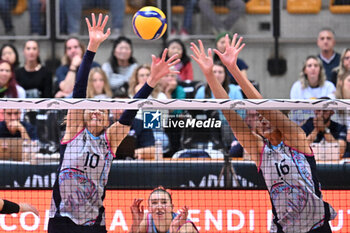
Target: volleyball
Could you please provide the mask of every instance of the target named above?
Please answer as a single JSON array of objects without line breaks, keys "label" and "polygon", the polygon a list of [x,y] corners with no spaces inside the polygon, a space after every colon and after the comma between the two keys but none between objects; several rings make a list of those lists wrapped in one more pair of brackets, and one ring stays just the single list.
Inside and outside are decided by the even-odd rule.
[{"label": "volleyball", "polygon": [[133,29],[136,35],[141,38],[145,40],[155,40],[160,38],[165,32],[167,28],[166,17],[164,13],[159,9],[155,7],[151,6],[147,6],[142,8],[137,12],[135,14],[133,17],[132,21]]}]

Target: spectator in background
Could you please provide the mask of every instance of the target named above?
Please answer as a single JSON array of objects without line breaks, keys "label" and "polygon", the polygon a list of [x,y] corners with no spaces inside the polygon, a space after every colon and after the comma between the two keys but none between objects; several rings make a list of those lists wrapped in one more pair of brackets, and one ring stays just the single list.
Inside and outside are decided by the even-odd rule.
[{"label": "spectator in background", "polygon": [[90,70],[88,81],[87,90],[87,98],[92,98],[103,99],[112,98],[113,94],[110,88],[108,80],[106,75],[104,71],[99,67],[95,67]]},{"label": "spectator in background", "polygon": [[[232,34],[231,34],[228,32],[223,32],[219,34],[218,34],[215,40],[215,45],[216,49],[222,53],[224,53],[226,48],[225,45],[225,35],[228,34],[231,41],[232,39]],[[248,65],[242,59],[238,58],[237,61],[237,65],[238,67],[241,71],[244,76],[248,79],[247,71],[248,69]],[[225,68],[226,72],[229,76],[230,78],[230,82],[234,84],[237,84],[236,80],[234,78],[230,72]],[[220,61],[220,60],[217,54],[214,53],[214,62]]]},{"label": "spectator in background", "polygon": [[[219,82],[227,93],[230,99],[243,99],[243,96],[240,87],[236,85],[230,83],[229,78],[226,72],[225,66],[220,61],[216,61],[218,62],[214,62],[213,69],[213,75]],[[219,111],[219,116],[222,123],[222,130],[221,132],[224,143],[225,149],[230,149],[232,142],[236,141],[236,140],[232,132],[226,119],[221,111]],[[195,99],[210,99],[215,98],[210,88],[208,82],[206,85],[199,88],[195,96]],[[239,110],[237,113],[239,113],[243,119],[245,115],[244,111]]]},{"label": "spectator in background", "polygon": [[[151,69],[149,65],[144,64],[137,67],[133,73],[130,80],[129,85],[129,90],[128,92],[130,97],[135,95],[146,82],[147,78],[149,77],[151,73]],[[168,151],[169,149],[169,139],[167,135],[165,133],[163,128],[159,129],[154,129],[153,132],[155,140],[159,140],[162,142],[163,146],[163,151]],[[167,99],[167,96],[162,92],[160,87],[158,83],[154,88],[148,99]],[[135,119],[139,119],[142,120],[143,118],[143,111],[139,110],[135,118]],[[167,117],[169,111],[165,110],[161,110],[163,117]]]},{"label": "spectator in background", "polygon": [[19,63],[19,58],[17,50],[15,46],[11,44],[3,44],[0,49],[0,59],[2,60],[6,60],[11,64],[14,69],[16,69],[19,67],[20,61]]},{"label": "spectator in background", "polygon": [[[159,83],[161,91],[165,94],[168,99],[186,99],[186,94],[183,87],[178,85],[177,74],[168,74],[162,78]],[[164,129],[164,131],[169,139],[169,148],[167,152],[163,157],[172,157],[173,153],[179,150],[181,143],[181,138],[183,130],[183,127],[176,126],[172,126]],[[169,110],[169,114],[168,119],[172,121],[172,122],[176,122],[183,119],[183,117],[178,115],[183,114],[183,110],[177,109],[173,110]]]},{"label": "spectator in background", "polygon": [[190,58],[187,53],[186,50],[184,43],[179,39],[173,39],[169,41],[166,44],[165,48],[168,48],[167,59],[172,56],[176,54],[178,54],[178,55],[180,59],[182,61],[175,66],[175,70],[179,71],[180,73],[178,76],[178,80],[181,81],[189,80],[192,81],[193,79],[193,71],[192,64]]},{"label": "spectator in background", "polygon": [[41,64],[39,45],[37,41],[29,40],[25,42],[23,53],[24,55],[25,62],[24,66],[20,68],[15,71],[17,81],[26,91],[26,98],[52,98],[52,75],[50,71],[46,67]]},{"label": "spectator in background", "polygon": [[47,17],[42,17],[42,13],[47,13],[45,12],[46,8],[46,0],[30,0],[28,1],[29,5],[30,19],[30,24],[31,34],[34,35],[44,35],[45,31],[45,26],[44,22],[46,18]]},{"label": "spectator in background", "polygon": [[299,80],[294,83],[291,89],[290,94],[290,99],[313,99],[328,96],[335,91],[335,87],[333,83],[327,80],[324,73],[323,68],[322,62],[315,56],[308,56],[305,61],[302,70]]},{"label": "spectator in background", "polygon": [[[310,118],[302,125],[302,129],[303,129],[307,136],[307,140],[311,143],[319,143],[323,140],[330,143],[334,143],[337,142],[339,146],[339,153],[340,153],[339,157],[336,157],[337,159],[342,158],[344,154],[346,149],[346,145],[347,129],[345,125],[339,124],[331,119],[332,115],[334,114],[334,110],[315,110],[315,117]],[[333,155],[336,156],[338,155]]]},{"label": "spectator in background", "polygon": [[[350,71],[346,72],[340,76],[338,76],[338,80],[335,93],[333,97],[331,98],[342,99],[350,99]],[[346,153],[343,157],[350,157],[350,111],[344,110],[346,111],[338,111],[336,120],[339,124],[346,125],[347,129],[347,134],[346,139],[347,137],[347,144],[348,144]]]},{"label": "spectator in background", "polygon": [[2,19],[4,26],[5,30],[5,34],[11,36],[11,35],[15,35],[14,28],[12,21],[12,9],[14,9],[17,3],[17,0],[1,0],[0,3],[0,13],[1,11],[0,18]]},{"label": "spectator in background", "polygon": [[340,61],[340,54],[334,51],[335,41],[335,34],[333,30],[329,28],[324,28],[319,32],[317,40],[317,44],[320,50],[320,54],[318,56],[322,61],[326,76],[327,80],[332,81],[332,70],[339,65]]},{"label": "spectator in background", "polygon": [[174,21],[174,17],[172,17],[172,23],[171,21],[172,26],[171,33],[171,38],[175,38],[176,35],[179,34],[182,41],[183,40],[184,41],[189,39],[189,35],[191,31],[192,27],[192,20],[195,4],[196,6],[197,0],[175,0],[171,1],[172,6],[175,5],[182,5],[184,6],[184,10],[183,21],[181,30],[175,28]]},{"label": "spectator in background", "polygon": [[159,85],[160,83],[160,88],[165,95],[166,95],[168,99],[185,99],[186,95],[186,94],[183,87],[179,85],[178,86],[178,82],[176,74],[168,74],[161,79]]},{"label": "spectator in background", "polygon": [[132,43],[130,39],[122,36],[118,38],[114,43],[109,61],[103,64],[102,67],[107,76],[112,90],[114,95],[122,94],[127,93],[129,81],[133,73],[137,66],[136,60],[133,56],[133,48]]},{"label": "spectator in background", "polygon": [[[143,120],[141,119],[135,118],[132,123],[130,130],[128,134],[119,145],[117,150],[115,154],[117,154],[123,158],[130,159],[155,159],[155,141],[152,129],[147,129],[143,127]],[[111,109],[112,115],[112,122],[117,122],[123,112],[123,109]],[[126,95],[119,95],[121,96],[116,96],[116,98],[130,98]]]},{"label": "spectator in background", "polygon": [[[213,27],[213,29],[216,34],[221,32],[224,31],[231,31],[231,30],[233,26],[242,14],[244,14],[245,10],[245,2],[242,0],[225,0],[221,1],[213,0],[199,0],[199,7],[201,12],[211,23]],[[215,12],[213,6],[218,4],[226,6],[229,8],[229,12],[227,16],[226,16],[224,20],[221,20],[221,17],[217,14]]]},{"label": "spectator in background", "polygon": [[102,9],[108,9],[112,18],[111,37],[116,38],[122,35],[124,14],[125,8],[125,0],[83,0],[60,0],[60,29],[61,33],[66,34],[73,36],[76,36],[80,34],[80,29],[83,9],[89,9],[93,8]]},{"label": "spectator in background", "polygon": [[[62,59],[62,65],[56,69],[56,75],[57,79],[56,86],[56,90],[55,98],[71,97],[75,81],[77,71],[81,63],[83,54],[85,53],[85,46],[78,38],[72,37],[66,40],[64,46],[65,53]],[[100,65],[93,61],[92,63],[92,67],[99,67]]]},{"label": "spectator in background", "polygon": [[128,0],[127,2],[129,6],[130,6],[137,9],[141,8],[145,6],[156,6],[156,0]]},{"label": "spectator in background", "polygon": [[350,0],[335,0],[333,4],[334,5],[350,5]]},{"label": "spectator in background", "polygon": [[[315,99],[327,96],[331,96],[335,90],[334,84],[326,79],[321,60],[315,56],[308,56],[305,61],[300,76],[299,80],[294,83],[291,89],[290,94],[290,99]],[[304,123],[303,122],[314,115],[313,111],[309,110],[292,110],[289,114],[289,118],[300,126]]]},{"label": "spectator in background", "polygon": [[21,115],[21,111],[18,109],[5,109],[4,112],[4,121],[0,121],[0,138],[18,138],[36,140],[38,139],[37,133],[35,127],[29,123],[20,120]]},{"label": "spectator in background", "polygon": [[332,78],[331,80],[336,87],[338,78],[339,77],[343,75],[347,72],[350,71],[350,48],[346,48],[341,55],[340,62],[338,66],[333,69],[332,74]]},{"label": "spectator in background", "polygon": [[2,60],[0,60],[0,98],[26,98],[26,93],[24,89],[20,86],[17,84],[14,71],[11,65],[8,61]]},{"label": "spectator in background", "polygon": [[[135,95],[145,83],[147,79],[150,75],[150,69],[151,69],[149,65],[143,64],[144,65],[139,65],[135,70],[132,75],[129,82],[129,86],[128,93],[130,97]],[[149,98],[158,99],[167,99],[166,95],[163,93],[159,85],[159,83],[153,90]]]},{"label": "spectator in background", "polygon": [[[213,66],[213,74],[214,76],[224,88],[231,100],[232,99],[243,99],[243,97],[239,86],[232,84],[230,84],[229,78],[226,73],[225,70],[225,66],[220,62],[215,62]],[[199,88],[195,96],[196,99],[214,98],[213,94],[212,93],[208,84],[206,84],[206,85]]]}]

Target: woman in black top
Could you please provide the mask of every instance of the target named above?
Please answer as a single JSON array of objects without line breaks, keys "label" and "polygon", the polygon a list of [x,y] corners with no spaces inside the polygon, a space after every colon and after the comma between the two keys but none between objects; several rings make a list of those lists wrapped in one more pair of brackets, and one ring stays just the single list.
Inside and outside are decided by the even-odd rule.
[{"label": "woman in black top", "polygon": [[25,60],[24,66],[16,70],[16,78],[18,82],[26,91],[26,98],[49,98],[53,97],[52,94],[52,75],[50,71],[45,67],[41,63],[39,55],[39,44],[33,40],[29,40],[25,43],[23,52]]}]

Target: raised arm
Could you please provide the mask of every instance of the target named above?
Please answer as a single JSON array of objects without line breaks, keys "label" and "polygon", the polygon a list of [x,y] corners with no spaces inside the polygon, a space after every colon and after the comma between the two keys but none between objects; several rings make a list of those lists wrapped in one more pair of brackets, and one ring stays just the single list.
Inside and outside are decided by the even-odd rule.
[{"label": "raised arm", "polygon": [[[171,56],[166,62],[166,55],[168,50],[166,48],[163,52],[162,58],[158,61],[156,60],[156,56],[152,54],[151,74],[142,88],[135,94],[134,99],[143,99],[147,98],[151,93],[161,78],[169,73],[176,74],[180,73],[169,68],[180,62],[180,59],[177,59],[178,54]],[[107,131],[108,137],[110,140],[111,146],[111,150],[115,152],[120,143],[128,133],[131,125],[136,115],[138,110],[125,110],[119,119],[119,121],[114,123]]]},{"label": "raised arm", "polygon": [[130,230],[129,233],[139,233],[140,231],[140,227],[141,223],[144,218],[144,206],[142,205],[141,204],[143,200],[144,199],[134,199],[134,200],[130,208],[132,216],[132,225]]},{"label": "raised arm", "polygon": [[[103,14],[99,14],[98,22],[96,24],[96,19],[94,14],[92,12],[92,25],[86,17],[86,22],[88,27],[89,35],[89,41],[88,45],[87,50],[79,67],[77,74],[73,91],[73,98],[86,98],[86,92],[88,80],[88,75],[90,71],[91,65],[95,55],[100,45],[103,41],[107,39],[110,34],[110,28],[107,29],[106,33],[104,33],[104,29],[106,25],[108,20],[108,16],[105,16],[103,20]],[[66,132],[64,136],[63,141],[69,140],[77,134],[84,127],[83,122],[83,110],[69,110],[67,117],[67,123]]]},{"label": "raised arm", "polygon": [[[245,76],[241,72],[236,64],[237,59],[238,55],[245,45],[246,44],[241,44],[243,39],[241,36],[236,43],[237,37],[237,33],[233,37],[231,44],[228,34],[225,37],[225,43],[226,49],[224,54],[217,50],[213,50],[219,57],[223,63],[234,77],[247,97],[250,99],[262,99],[262,96]],[[285,115],[281,111],[277,111],[268,110],[264,111],[260,110],[259,113],[261,113],[264,117],[270,121],[271,125],[275,127],[282,133],[284,138],[290,145],[295,147],[301,151],[308,153],[311,153],[308,141],[304,132],[296,123],[292,121]]]},{"label": "raised arm", "polygon": [[[234,111],[226,110],[222,110],[223,113],[233,131],[233,132],[240,143],[247,151],[252,157],[258,166],[260,154],[259,156],[260,151],[263,146],[262,138],[252,132],[240,116]],[[229,99],[228,95],[222,86],[219,82],[214,76],[212,71],[213,65],[212,53],[211,49],[208,49],[208,55],[206,55],[202,41],[199,40],[199,48],[193,43],[191,43],[191,50],[194,52],[191,56],[198,64],[204,74],[211,89],[216,99]]]}]

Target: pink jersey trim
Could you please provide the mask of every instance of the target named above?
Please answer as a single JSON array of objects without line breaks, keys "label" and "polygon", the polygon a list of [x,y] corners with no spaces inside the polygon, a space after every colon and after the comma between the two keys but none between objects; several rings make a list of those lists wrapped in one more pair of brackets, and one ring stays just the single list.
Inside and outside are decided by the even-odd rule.
[{"label": "pink jersey trim", "polygon": [[107,136],[107,132],[105,130],[104,136],[108,146],[108,149],[112,154],[115,159],[116,157],[115,153],[111,150],[110,141],[109,141]]},{"label": "pink jersey trim", "polygon": [[310,148],[312,152],[312,154],[305,153],[300,151],[293,147],[286,144],[285,145],[289,147],[293,150],[306,156],[313,157],[314,155],[314,153],[311,147],[310,145]]},{"label": "pink jersey trim", "polygon": [[73,138],[68,141],[64,142],[65,141],[61,140],[61,144],[64,145],[69,143],[74,140],[77,136],[83,132],[85,128],[84,128],[76,134]]},{"label": "pink jersey trim", "polygon": [[264,151],[266,146],[266,142],[264,142],[264,144],[260,152],[260,160],[259,165],[257,170],[258,170],[259,173],[260,171],[260,170],[262,162]]}]

